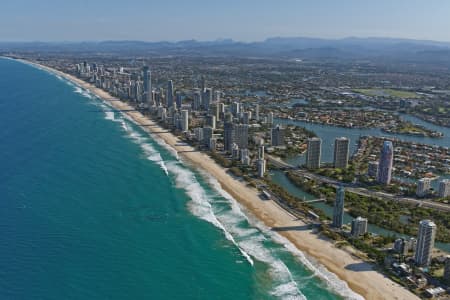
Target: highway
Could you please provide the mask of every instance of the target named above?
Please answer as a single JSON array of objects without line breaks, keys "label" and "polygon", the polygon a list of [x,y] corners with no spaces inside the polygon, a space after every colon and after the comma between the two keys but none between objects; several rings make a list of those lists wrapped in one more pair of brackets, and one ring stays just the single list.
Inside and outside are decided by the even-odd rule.
[{"label": "highway", "polygon": [[434,202],[430,200],[421,200],[407,197],[403,197],[385,192],[377,191],[370,190],[361,186],[357,184],[351,183],[343,183],[337,180],[319,175],[313,173],[308,171],[289,164],[285,162],[278,158],[274,157],[270,155],[266,155],[266,156],[270,163],[277,167],[288,170],[294,171],[297,175],[313,179],[318,182],[328,184],[335,187],[342,185],[346,188],[347,191],[363,196],[369,197],[373,197],[411,204],[412,205],[425,207],[439,210],[444,211],[450,211],[450,205],[442,203]]}]

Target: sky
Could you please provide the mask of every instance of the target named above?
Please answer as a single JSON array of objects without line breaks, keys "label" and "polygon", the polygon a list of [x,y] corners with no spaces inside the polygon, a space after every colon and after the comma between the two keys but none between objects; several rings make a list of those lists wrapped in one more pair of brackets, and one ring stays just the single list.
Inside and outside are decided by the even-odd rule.
[{"label": "sky", "polygon": [[450,41],[450,0],[260,0],[87,0],[2,0],[0,4],[0,41],[82,41],[115,40],[171,41],[194,39],[201,40],[211,40],[230,38],[239,41],[260,41],[270,37],[301,37],[335,38],[351,37],[390,37]]}]

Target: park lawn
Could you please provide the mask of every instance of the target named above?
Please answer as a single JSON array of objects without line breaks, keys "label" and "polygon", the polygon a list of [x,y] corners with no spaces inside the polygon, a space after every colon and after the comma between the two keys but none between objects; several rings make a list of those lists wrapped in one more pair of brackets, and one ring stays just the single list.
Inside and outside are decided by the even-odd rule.
[{"label": "park lawn", "polygon": [[396,98],[420,98],[420,96],[414,92],[400,90],[392,89],[377,89],[373,88],[375,89],[355,89],[354,92],[360,93],[369,96],[388,96]]}]

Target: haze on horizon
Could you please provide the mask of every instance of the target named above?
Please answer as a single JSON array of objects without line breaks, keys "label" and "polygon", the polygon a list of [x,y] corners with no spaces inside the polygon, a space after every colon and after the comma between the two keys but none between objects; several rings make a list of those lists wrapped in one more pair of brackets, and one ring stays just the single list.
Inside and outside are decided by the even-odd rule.
[{"label": "haze on horizon", "polygon": [[82,41],[115,40],[170,41],[194,39],[201,40],[215,40],[221,38],[229,38],[240,41],[257,41],[272,37],[288,37],[294,36],[328,38],[334,39],[348,37],[381,37],[404,38],[443,41],[450,41],[450,1],[444,0],[423,1],[417,0],[380,0],[376,1],[360,0],[318,0],[314,1],[294,0],[275,1],[271,0],[230,0],[226,1],[204,0],[183,1],[177,0],[153,1],[138,0],[120,1],[116,0],[76,1],[44,0],[15,0],[0,4],[0,41]]}]

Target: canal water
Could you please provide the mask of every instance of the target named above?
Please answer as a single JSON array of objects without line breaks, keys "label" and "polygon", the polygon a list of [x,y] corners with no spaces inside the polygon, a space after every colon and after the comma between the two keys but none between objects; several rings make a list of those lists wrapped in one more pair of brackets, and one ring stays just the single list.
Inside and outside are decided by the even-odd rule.
[{"label": "canal water", "polygon": [[[312,200],[317,198],[301,189],[293,184],[287,177],[283,171],[275,170],[271,170],[270,175],[273,181],[277,184],[283,187],[288,193],[301,199],[308,200]],[[368,224],[368,232],[384,236],[390,236],[394,235],[398,237],[409,238],[410,236],[382,228],[373,224]],[[328,217],[332,218],[333,212],[333,207],[323,202],[315,202],[309,204],[323,211]],[[435,245],[437,248],[445,251],[450,253],[450,243],[440,243],[436,242]],[[350,224],[353,219],[353,217],[347,213],[344,213],[344,224]]]},{"label": "canal water", "polygon": [[[303,127],[316,133],[322,140],[322,161],[325,162],[331,163],[333,159],[334,141],[337,137],[346,137],[350,139],[350,152],[353,153],[357,148],[357,143],[360,137],[365,136],[392,137],[412,142],[445,147],[450,147],[450,128],[435,125],[421,120],[415,117],[407,115],[402,115],[402,118],[430,129],[438,131],[445,135],[441,138],[434,138],[409,135],[390,134],[383,132],[377,128],[347,128],[311,123],[305,121],[284,119],[277,119],[274,121],[278,124],[288,125],[295,125]],[[304,155],[301,155],[287,160],[289,163],[298,164],[304,163]]]},{"label": "canal water", "polygon": [[[357,142],[360,137],[369,135],[373,136],[392,137],[398,138],[407,141],[431,145],[436,145],[446,147],[450,147],[450,128],[436,125],[430,123],[419,119],[413,116],[402,114],[402,119],[412,122],[433,130],[441,132],[445,135],[441,138],[434,138],[405,135],[400,135],[384,133],[379,129],[362,129],[338,127],[311,123],[303,121],[283,119],[275,119],[276,123],[285,125],[287,124],[300,126],[313,131],[322,139],[322,162],[326,162],[331,163],[333,159],[334,142],[335,138],[344,136],[350,138],[350,150],[352,154],[357,148]],[[302,190],[289,181],[284,172],[280,171],[271,171],[271,176],[274,182],[278,184],[287,190],[291,194],[302,199],[309,200],[314,199],[314,196]],[[401,237],[407,237],[407,236],[377,226],[369,223],[368,230],[369,232],[385,236],[394,235]],[[313,206],[322,210],[327,216],[331,217],[333,212],[333,208],[327,204],[319,202],[320,203],[312,203]],[[297,165],[304,163],[305,159],[304,154],[299,156],[287,159],[286,162]],[[450,252],[450,243],[436,243],[436,247],[445,251]],[[344,216],[344,223],[350,223],[352,218],[347,212]],[[447,174],[444,178],[450,178]]]}]

